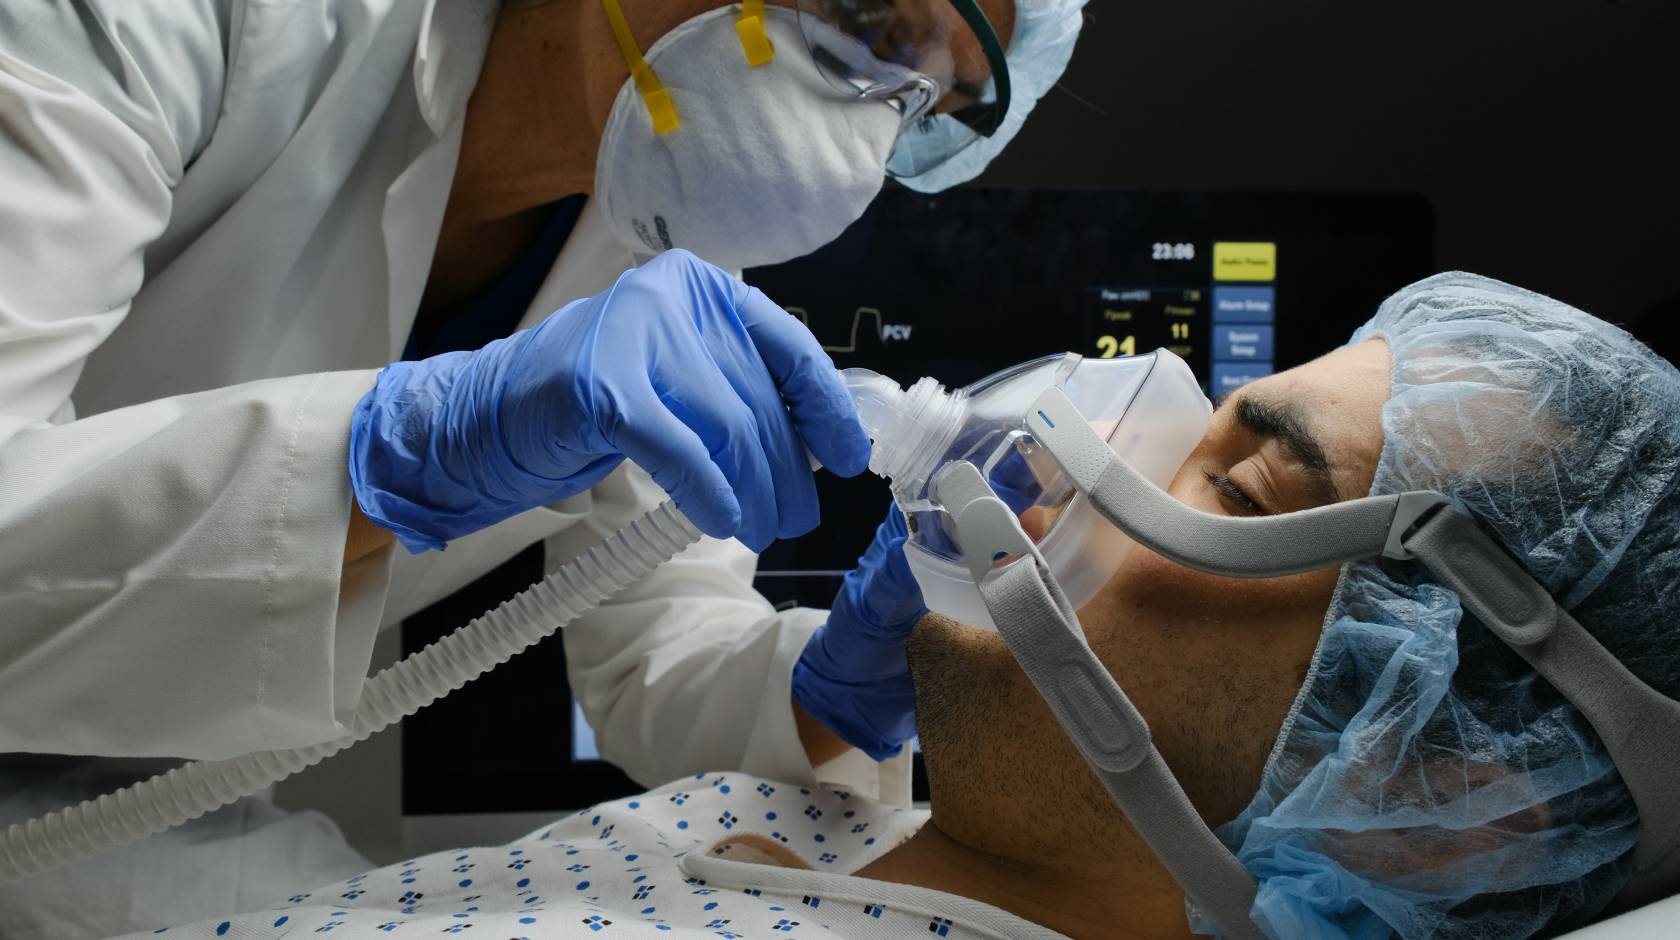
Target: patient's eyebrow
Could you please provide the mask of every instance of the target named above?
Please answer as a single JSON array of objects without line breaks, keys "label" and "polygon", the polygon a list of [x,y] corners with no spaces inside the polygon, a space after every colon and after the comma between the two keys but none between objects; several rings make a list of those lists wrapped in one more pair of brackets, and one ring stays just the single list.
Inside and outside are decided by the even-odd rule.
[{"label": "patient's eyebrow", "polygon": [[1342,498],[1335,484],[1323,447],[1295,407],[1261,399],[1253,395],[1235,395],[1220,401],[1221,408],[1234,399],[1235,417],[1240,426],[1254,436],[1276,440],[1305,469],[1308,484],[1314,497],[1325,503],[1339,502]]}]

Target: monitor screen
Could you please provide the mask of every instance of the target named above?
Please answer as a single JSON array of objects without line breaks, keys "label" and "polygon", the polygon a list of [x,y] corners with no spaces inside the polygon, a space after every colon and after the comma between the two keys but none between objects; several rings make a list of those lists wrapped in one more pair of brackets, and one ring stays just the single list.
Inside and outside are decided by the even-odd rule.
[{"label": "monitor screen", "polygon": [[[1341,344],[1390,292],[1433,271],[1433,217],[1425,199],[1407,194],[1227,193],[965,188],[931,197],[890,186],[838,240],[805,258],[745,272],[745,278],[806,323],[839,367],[865,366],[907,384],[926,374],[955,389],[1017,362],[1061,351],[1109,357],[1167,348],[1186,359],[1214,398],[1275,370],[1288,369]],[[580,807],[631,792],[635,785],[599,757],[594,736],[566,694],[562,645],[547,641],[403,724],[405,814],[531,811]],[[761,557],[755,586],[776,606],[829,606],[842,576],[869,541],[890,500],[884,482],[867,475],[849,480],[818,474],[823,523],[813,535],[774,544]],[[447,601],[404,624],[404,652],[418,648],[541,575],[539,548],[479,582],[479,602]]]}]

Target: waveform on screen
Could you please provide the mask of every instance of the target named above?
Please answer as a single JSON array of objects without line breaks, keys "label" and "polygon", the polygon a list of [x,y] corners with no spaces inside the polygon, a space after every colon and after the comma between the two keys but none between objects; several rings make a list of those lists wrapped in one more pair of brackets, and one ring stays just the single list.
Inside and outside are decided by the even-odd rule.
[{"label": "waveform on screen", "polygon": [[[911,337],[913,326],[909,324],[886,322],[881,311],[873,307],[860,307],[854,310],[847,341],[843,344],[823,344],[822,348],[827,352],[845,354],[859,351],[859,335],[865,320],[874,320],[873,334],[879,342],[908,341]],[[808,329],[812,328],[809,312],[805,308],[795,306],[786,308],[788,312],[799,319]]]}]

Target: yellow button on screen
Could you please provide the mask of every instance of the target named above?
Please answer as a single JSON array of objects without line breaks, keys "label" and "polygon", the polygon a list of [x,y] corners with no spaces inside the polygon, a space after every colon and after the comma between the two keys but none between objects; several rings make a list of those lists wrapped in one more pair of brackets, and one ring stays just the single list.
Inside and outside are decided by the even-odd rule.
[{"label": "yellow button on screen", "polygon": [[1275,279],[1276,269],[1276,243],[1246,242],[1215,242],[1213,246],[1214,266],[1214,280],[1219,281],[1271,281]]}]

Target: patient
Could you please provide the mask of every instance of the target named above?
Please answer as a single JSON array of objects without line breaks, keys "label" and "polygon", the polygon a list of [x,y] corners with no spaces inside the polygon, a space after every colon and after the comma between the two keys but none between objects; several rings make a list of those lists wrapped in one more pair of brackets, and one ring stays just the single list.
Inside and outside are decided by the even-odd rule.
[{"label": "patient", "polygon": [[[1155,742],[1199,811],[1261,884],[1252,916],[1269,936],[1530,937],[1595,917],[1623,884],[1640,823],[1626,790],[1586,721],[1413,564],[1372,561],[1281,578],[1241,582],[1197,573],[1139,549],[1080,615],[1091,644],[1150,723]],[[843,790],[712,772],[572,816],[507,846],[439,853],[295,896],[283,909],[203,923],[189,935],[277,936],[290,931],[376,936],[447,931],[499,936],[936,937],[1180,937],[1198,925],[1179,888],[1112,804],[997,636],[929,614],[910,635],[918,724],[932,787],[931,815],[882,805]],[[1402,291],[1345,347],[1303,367],[1251,384],[1222,403],[1206,436],[1169,487],[1175,497],[1209,512],[1246,515],[1288,512],[1373,493],[1435,488],[1469,511],[1634,673],[1670,697],[1680,696],[1680,374],[1617,329],[1544,298],[1484,279],[1446,274]]]}]

